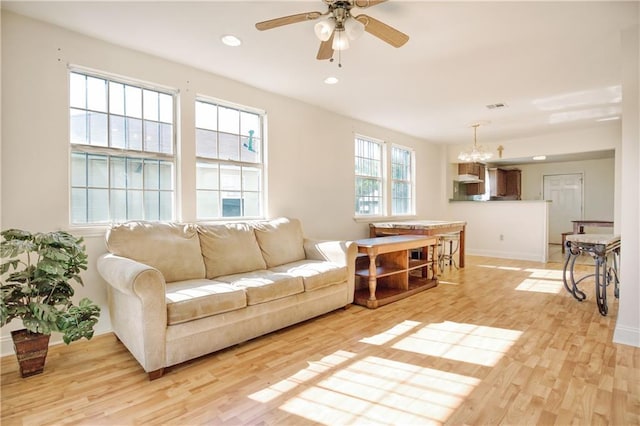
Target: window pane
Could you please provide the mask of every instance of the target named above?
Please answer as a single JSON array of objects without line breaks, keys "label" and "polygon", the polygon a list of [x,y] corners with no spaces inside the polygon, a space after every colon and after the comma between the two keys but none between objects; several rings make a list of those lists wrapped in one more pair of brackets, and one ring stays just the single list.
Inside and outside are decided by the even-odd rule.
[{"label": "window pane", "polygon": [[145,141],[144,150],[154,152],[160,152],[159,145],[159,123],[152,121],[148,121],[144,120],[144,136]]},{"label": "window pane", "polygon": [[231,192],[227,192],[223,194],[221,199],[222,203],[222,217],[241,217],[243,214],[243,201],[240,197],[240,193]]},{"label": "window pane", "polygon": [[71,185],[76,187],[80,186],[84,187],[87,183],[86,174],[86,154],[82,153],[72,153],[71,158]]},{"label": "window pane", "polygon": [[112,190],[111,193],[110,205],[111,209],[111,218],[113,221],[120,222],[126,221],[128,219],[127,214],[127,198],[125,190]]},{"label": "window pane", "polygon": [[126,188],[127,183],[126,162],[125,158],[111,157],[110,161],[111,181],[111,188]]},{"label": "window pane", "polygon": [[143,208],[143,191],[127,191],[127,219],[145,219]]},{"label": "window pane", "polygon": [[75,110],[77,109],[70,109],[70,138],[72,143],[83,144],[88,144],[87,125],[87,115],[85,111]]},{"label": "window pane", "polygon": [[200,218],[216,218],[220,217],[220,211],[218,199],[218,191],[211,191],[197,190],[197,216]]},{"label": "window pane", "polygon": [[260,198],[260,192],[244,192],[244,216],[253,217],[261,217]]},{"label": "window pane", "polygon": [[217,143],[217,132],[213,131],[197,129],[196,132],[196,155],[200,157],[211,158],[218,158]]},{"label": "window pane", "polygon": [[93,77],[87,77],[87,108],[91,110],[103,112],[107,112],[107,84],[106,80]]},{"label": "window pane", "polygon": [[239,134],[246,136],[253,135],[254,138],[261,138],[260,125],[260,117],[258,114],[243,112],[242,111],[240,116],[241,124],[241,133]]},{"label": "window pane", "polygon": [[199,189],[204,189],[215,190],[219,189],[218,167],[217,165],[213,165],[201,163],[198,163],[196,167],[196,187]]},{"label": "window pane", "polygon": [[109,184],[108,171],[108,159],[106,156],[92,155],[87,155],[87,183],[89,187],[98,188],[107,188]]},{"label": "window pane", "polygon": [[260,140],[249,136],[251,137],[242,137],[241,157],[241,161],[245,162],[258,163],[260,162],[260,153],[259,155],[260,147]]},{"label": "window pane", "polygon": [[125,113],[125,102],[124,85],[119,83],[109,82],[109,112],[113,114],[124,115]]},{"label": "window pane", "polygon": [[90,129],[89,133],[90,137],[90,144],[97,146],[107,146],[107,115],[100,113],[92,113],[90,112],[88,116],[89,120]]},{"label": "window pane", "polygon": [[174,216],[173,201],[173,193],[168,191],[162,191],[159,193],[160,199],[160,203],[159,220],[164,221],[168,221],[172,220]]},{"label": "window pane", "polygon": [[219,131],[229,133],[235,134],[239,134],[239,125],[240,120],[239,118],[239,110],[218,106],[219,122]]},{"label": "window pane", "polygon": [[173,163],[166,161],[160,161],[159,179],[160,189],[165,190],[173,190],[174,188],[173,181],[174,183],[173,172]]},{"label": "window pane", "polygon": [[244,167],[242,170],[243,179],[242,180],[243,187],[243,191],[259,191],[261,186],[260,183],[260,178],[261,170],[252,168]]},{"label": "window pane", "polygon": [[88,197],[87,201],[88,207],[88,223],[99,223],[109,221],[109,191],[106,189],[88,189],[87,193]]},{"label": "window pane", "polygon": [[142,89],[135,87],[126,85],[125,88],[125,115],[129,117],[142,118]]},{"label": "window pane", "polygon": [[173,100],[172,96],[166,94],[160,93],[159,96],[159,121],[166,123],[173,123]]},{"label": "window pane", "polygon": [[200,129],[217,130],[217,106],[210,104],[202,102],[196,102],[196,127]]},{"label": "window pane", "polygon": [[160,196],[158,192],[152,191],[144,191],[144,198],[145,220],[159,220],[160,218],[159,212],[160,208]]},{"label": "window pane", "polygon": [[86,76],[74,73],[70,73],[70,106],[85,109],[86,107]]},{"label": "window pane", "polygon": [[220,166],[220,185],[221,189],[226,191],[241,190],[241,183],[240,168],[233,166]]},{"label": "window pane", "polygon": [[144,119],[158,121],[159,119],[159,104],[158,93],[154,91],[143,90],[143,99]]},{"label": "window pane", "polygon": [[239,160],[239,136],[223,133],[219,133],[219,151],[220,149],[219,157],[220,159],[229,160]]},{"label": "window pane", "polygon": [[109,133],[110,139],[110,146],[114,148],[118,148],[122,149],[126,148],[126,137],[125,120],[123,116],[110,115],[110,129]]},{"label": "window pane", "polygon": [[144,160],[144,189],[160,189],[159,176],[159,164],[157,161],[149,160]]},{"label": "window pane", "polygon": [[138,189],[142,189],[143,185],[143,161],[140,159],[127,159],[127,166],[128,188]]},{"label": "window pane", "polygon": [[159,138],[160,136],[159,145],[159,152],[169,154],[173,154],[173,127],[171,124],[161,123],[160,126],[160,131]]},{"label": "window pane", "polygon": [[137,119],[127,118],[126,121],[127,138],[128,144],[128,149],[135,150],[142,150],[142,121]]},{"label": "window pane", "polygon": [[71,217],[72,223],[81,223],[79,224],[87,223],[87,193],[86,189],[82,188],[72,188],[71,193]]}]

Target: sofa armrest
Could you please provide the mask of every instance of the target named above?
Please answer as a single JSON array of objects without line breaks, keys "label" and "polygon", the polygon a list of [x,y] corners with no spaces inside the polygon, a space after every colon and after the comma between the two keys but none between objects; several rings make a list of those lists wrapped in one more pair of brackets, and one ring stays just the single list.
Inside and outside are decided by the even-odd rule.
[{"label": "sofa armrest", "polygon": [[352,304],[355,290],[355,262],[357,254],[357,245],[351,241],[334,241],[310,239],[304,238],[304,249],[307,260],[320,260],[329,261],[347,267],[347,280],[348,290],[347,297],[347,304]]},{"label": "sofa armrest", "polygon": [[157,269],[131,259],[107,253],[101,256],[97,261],[97,268],[100,274],[110,286],[109,297],[109,307],[113,330],[119,338],[136,358],[148,373],[165,367],[165,345],[167,321],[166,296],[165,297],[166,285],[164,277]]}]

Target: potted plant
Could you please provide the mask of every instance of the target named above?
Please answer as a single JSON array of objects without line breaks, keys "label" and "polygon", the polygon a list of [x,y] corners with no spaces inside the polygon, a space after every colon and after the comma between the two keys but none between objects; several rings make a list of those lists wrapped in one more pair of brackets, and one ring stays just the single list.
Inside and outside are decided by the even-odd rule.
[{"label": "potted plant", "polygon": [[48,349],[49,338],[52,332],[62,332],[65,344],[84,338],[91,339],[94,332],[93,328],[98,320],[100,308],[87,298],[83,298],[76,306],[71,300],[74,294],[72,282],[83,284],[80,272],[87,269],[87,257],[82,238],[77,238],[66,232],[33,233],[16,229],[9,229],[1,232],[0,253],[1,260],[0,271],[2,282],[0,289],[0,327],[16,319],[21,319],[25,329],[13,331],[12,335],[22,377],[42,373]]}]

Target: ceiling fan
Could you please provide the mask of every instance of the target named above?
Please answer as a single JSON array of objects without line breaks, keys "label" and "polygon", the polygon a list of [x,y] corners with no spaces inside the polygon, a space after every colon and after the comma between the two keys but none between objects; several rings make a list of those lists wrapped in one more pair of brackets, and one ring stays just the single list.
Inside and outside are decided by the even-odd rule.
[{"label": "ceiling fan", "polygon": [[287,16],[256,23],[256,28],[261,31],[295,23],[314,20],[323,17],[327,17],[316,23],[314,28],[316,35],[321,42],[317,55],[318,60],[332,59],[335,50],[341,51],[349,48],[349,41],[357,38],[365,31],[397,48],[402,46],[408,41],[409,36],[388,25],[365,14],[361,14],[356,16],[352,15],[352,8],[366,8],[380,4],[388,0],[322,0],[329,7],[325,13],[315,11]]}]

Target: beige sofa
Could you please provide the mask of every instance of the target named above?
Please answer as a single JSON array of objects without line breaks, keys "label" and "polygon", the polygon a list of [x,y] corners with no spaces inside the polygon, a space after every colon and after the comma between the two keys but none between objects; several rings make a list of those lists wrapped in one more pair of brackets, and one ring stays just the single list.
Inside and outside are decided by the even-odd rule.
[{"label": "beige sofa", "polygon": [[97,262],[99,272],[108,284],[109,306],[112,329],[153,380],[161,376],[165,368],[245,341],[351,304],[354,296],[354,270],[356,247],[350,242],[310,240],[304,237],[300,222],[295,219],[279,218],[274,220],[236,223],[192,224],[133,222],[113,226],[106,234],[108,253],[100,257]]}]

